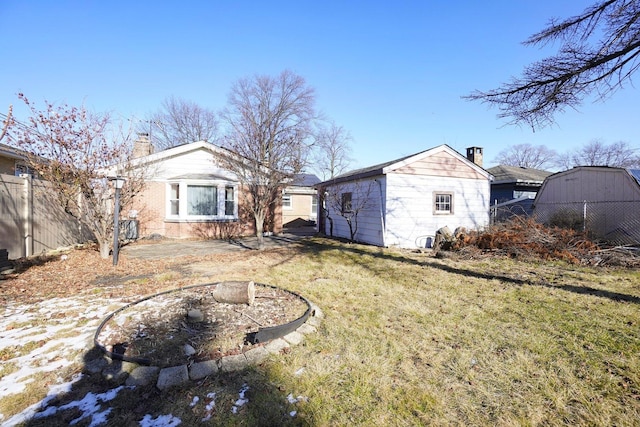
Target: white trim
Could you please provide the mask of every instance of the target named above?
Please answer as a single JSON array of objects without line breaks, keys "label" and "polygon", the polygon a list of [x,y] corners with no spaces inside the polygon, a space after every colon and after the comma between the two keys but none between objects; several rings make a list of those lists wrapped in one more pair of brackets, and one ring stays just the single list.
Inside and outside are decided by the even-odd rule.
[{"label": "white trim", "polygon": [[[165,221],[171,222],[194,221],[225,221],[238,219],[238,187],[237,183],[219,180],[212,181],[206,180],[167,180],[165,186]],[[216,188],[217,215],[188,215],[188,186],[208,186]],[[171,215],[171,185],[179,185],[179,202],[178,215]],[[226,209],[226,201],[225,196],[227,187],[232,187],[234,191],[234,211],[233,215],[225,215]]]}]

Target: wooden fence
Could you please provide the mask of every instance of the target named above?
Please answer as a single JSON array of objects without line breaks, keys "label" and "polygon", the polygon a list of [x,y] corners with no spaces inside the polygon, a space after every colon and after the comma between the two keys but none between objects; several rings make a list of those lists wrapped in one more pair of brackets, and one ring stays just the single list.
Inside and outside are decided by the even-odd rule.
[{"label": "wooden fence", "polygon": [[18,177],[0,174],[0,249],[8,249],[8,258],[12,259],[44,253],[53,249],[93,240],[91,233],[78,221],[70,215],[66,213],[56,200],[55,193],[46,182],[26,176]]}]

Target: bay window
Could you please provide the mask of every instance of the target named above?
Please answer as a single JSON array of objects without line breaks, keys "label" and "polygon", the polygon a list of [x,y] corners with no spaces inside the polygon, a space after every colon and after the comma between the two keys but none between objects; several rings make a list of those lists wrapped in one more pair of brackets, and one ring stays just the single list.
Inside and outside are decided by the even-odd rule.
[{"label": "bay window", "polygon": [[237,219],[237,209],[236,205],[237,195],[237,187],[232,185],[226,185],[213,182],[188,182],[182,181],[167,184],[167,219],[180,221],[199,220],[220,220]]}]

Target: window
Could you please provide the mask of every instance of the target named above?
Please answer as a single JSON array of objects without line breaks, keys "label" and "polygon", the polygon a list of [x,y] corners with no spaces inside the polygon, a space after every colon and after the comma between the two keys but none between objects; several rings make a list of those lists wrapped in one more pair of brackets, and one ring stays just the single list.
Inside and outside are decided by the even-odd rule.
[{"label": "window", "polygon": [[29,174],[31,173],[27,165],[23,163],[20,163],[16,162],[15,167],[15,176],[19,176],[22,174]]},{"label": "window", "polygon": [[292,209],[292,202],[291,195],[286,193],[282,195],[282,205],[283,209]]},{"label": "window", "polygon": [[453,214],[453,195],[450,193],[434,193],[434,214]]},{"label": "window", "polygon": [[168,183],[166,189],[167,193],[166,200],[166,219],[181,221],[192,220],[228,220],[237,218],[237,186],[212,182],[182,182]]},{"label": "window", "polygon": [[235,213],[234,189],[234,187],[232,186],[226,186],[225,189],[225,215],[228,216],[233,216]]},{"label": "window", "polygon": [[341,209],[342,213],[345,213],[352,212],[352,195],[351,191],[346,193],[342,193],[341,196]]},{"label": "window", "polygon": [[170,215],[174,216],[178,216],[180,213],[179,208],[180,202],[179,204],[180,199],[179,194],[179,184],[171,184],[170,187],[169,202],[170,208],[169,206],[169,211]]},{"label": "window", "polygon": [[187,185],[187,214],[191,216],[213,216],[217,215],[217,188],[213,186],[203,185]]},{"label": "window", "polygon": [[311,214],[313,215],[317,215],[318,205],[318,200],[316,195],[314,195],[312,196],[311,205]]}]

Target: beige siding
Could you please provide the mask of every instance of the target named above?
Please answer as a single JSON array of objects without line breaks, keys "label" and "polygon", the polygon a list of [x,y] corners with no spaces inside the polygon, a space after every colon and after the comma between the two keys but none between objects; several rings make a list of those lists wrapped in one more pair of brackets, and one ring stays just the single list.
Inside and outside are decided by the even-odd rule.
[{"label": "beige siding", "polygon": [[282,207],[282,213],[283,223],[285,226],[293,221],[300,219],[306,221],[317,221],[317,214],[312,214],[312,202],[314,195],[308,194],[289,194],[291,197],[291,208]]},{"label": "beige siding", "polygon": [[449,177],[471,179],[487,179],[468,164],[453,156],[445,151],[441,151],[433,154],[423,159],[411,163],[394,170],[394,173],[410,175],[419,175]]},{"label": "beige siding", "polygon": [[6,175],[0,175],[0,248],[8,250],[11,259],[37,254],[61,247],[84,242],[92,238],[91,234],[79,222],[64,211],[55,198],[55,194],[47,183],[43,181]]},{"label": "beige siding", "polygon": [[589,201],[633,201],[640,200],[640,189],[632,177],[624,169],[606,168],[577,168],[549,177],[544,183],[538,195],[536,203],[559,202],[565,203]]},{"label": "beige siding", "polygon": [[0,174],[14,175],[15,171],[15,160],[13,159],[8,158],[4,157],[0,157]]}]

